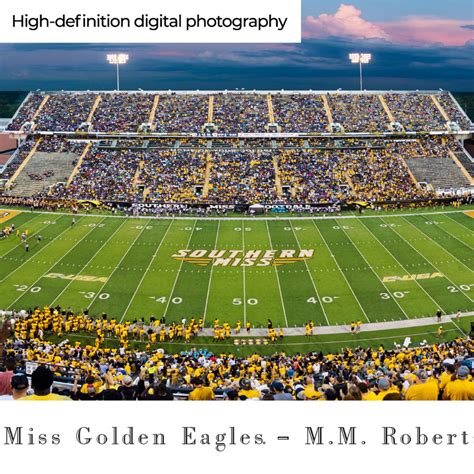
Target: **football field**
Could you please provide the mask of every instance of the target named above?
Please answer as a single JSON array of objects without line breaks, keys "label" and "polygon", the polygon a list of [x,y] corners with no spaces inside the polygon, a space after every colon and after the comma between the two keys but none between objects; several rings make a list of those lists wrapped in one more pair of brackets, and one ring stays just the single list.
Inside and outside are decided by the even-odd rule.
[{"label": "football field", "polygon": [[36,306],[57,305],[77,311],[88,309],[93,316],[105,313],[118,320],[166,318],[166,323],[204,316],[206,326],[212,326],[215,318],[233,324],[238,320],[266,328],[266,319],[271,319],[275,327],[295,327],[313,319],[316,326],[347,324],[354,320],[365,322],[399,321],[433,315],[439,308],[445,314],[473,311],[474,282],[473,273],[474,220],[467,212],[423,213],[386,213],[379,215],[324,218],[262,218],[184,219],[126,218],[107,215],[79,215],[72,226],[72,215],[35,213],[25,211],[11,217],[0,224],[2,228],[13,223],[21,231],[28,230],[28,253],[15,233],[0,241],[0,309],[27,309]]}]

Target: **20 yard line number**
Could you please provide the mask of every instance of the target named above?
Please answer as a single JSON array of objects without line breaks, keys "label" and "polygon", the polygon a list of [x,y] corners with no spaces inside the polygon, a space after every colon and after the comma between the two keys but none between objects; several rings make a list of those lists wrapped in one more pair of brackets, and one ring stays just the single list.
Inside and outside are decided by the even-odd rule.
[{"label": "20 yard line number", "polygon": [[[26,292],[28,290],[29,286],[27,285],[14,285],[16,289],[16,291],[22,292]],[[29,292],[33,293],[37,293],[41,291],[42,289],[41,287],[37,286],[36,286],[29,289]]]},{"label": "20 yard line number", "polygon": [[474,284],[460,284],[462,285],[458,285],[458,287],[454,286],[448,286],[447,289],[448,289],[450,293],[458,293],[459,291],[459,289],[463,291],[470,291],[474,285]]}]

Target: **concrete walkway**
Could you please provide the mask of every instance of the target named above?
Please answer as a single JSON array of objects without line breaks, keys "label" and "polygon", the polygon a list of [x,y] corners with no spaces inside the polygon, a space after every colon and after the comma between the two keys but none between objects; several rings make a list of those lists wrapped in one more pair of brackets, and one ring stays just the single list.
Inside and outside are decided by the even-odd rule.
[{"label": "concrete walkway", "polygon": [[[426,326],[431,325],[452,323],[458,325],[454,314],[443,315],[441,319],[441,323],[439,323],[436,317],[429,317],[373,323],[366,323],[362,324],[361,332],[367,332],[388,330],[401,329]],[[346,325],[336,325],[334,326],[315,326],[313,329],[313,335],[350,334],[350,326]],[[235,334],[234,328],[230,337],[265,337],[269,334],[266,328],[252,328],[249,333],[243,327],[239,334]],[[285,336],[298,336],[305,335],[305,327],[294,327],[292,328],[283,328]],[[205,328],[199,334],[199,336],[213,336],[213,328]],[[474,312],[469,312],[461,313],[460,319],[467,317],[474,316]]]}]

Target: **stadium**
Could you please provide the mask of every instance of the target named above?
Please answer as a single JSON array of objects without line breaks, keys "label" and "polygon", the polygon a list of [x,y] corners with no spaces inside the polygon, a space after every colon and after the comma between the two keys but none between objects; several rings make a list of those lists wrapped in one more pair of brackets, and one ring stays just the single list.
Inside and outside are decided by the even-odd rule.
[{"label": "stadium", "polygon": [[39,364],[47,364],[55,376],[54,387],[82,399],[113,399],[118,391],[123,399],[211,398],[324,399],[416,399],[422,392],[426,399],[474,399],[472,377],[474,309],[472,279],[474,160],[473,123],[450,92],[441,91],[116,91],[30,92],[12,117],[0,123],[0,160],[0,306],[3,323],[3,360],[18,359],[30,375]]}]

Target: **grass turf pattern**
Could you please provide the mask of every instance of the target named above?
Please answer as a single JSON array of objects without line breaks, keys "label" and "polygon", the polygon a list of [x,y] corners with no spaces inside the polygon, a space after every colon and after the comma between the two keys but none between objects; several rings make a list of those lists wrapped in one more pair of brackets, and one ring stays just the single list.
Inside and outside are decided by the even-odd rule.
[{"label": "grass turf pattern", "polygon": [[[474,244],[474,220],[461,212],[447,212],[443,214],[415,214],[408,217],[395,213],[387,213],[371,218],[296,219],[286,218],[271,220],[257,219],[142,219],[104,216],[78,216],[73,227],[71,216],[23,212],[7,221],[29,231],[29,252],[25,252],[19,238],[13,235],[0,241],[0,309],[18,309],[55,304],[78,311],[88,308],[91,315],[105,312],[117,320],[166,316],[166,323],[203,316],[207,327],[212,325],[215,318],[233,324],[239,319],[256,327],[265,326],[268,318],[277,326],[291,327],[300,326],[311,319],[318,325],[346,324],[357,319],[367,322],[401,320],[434,314],[439,307],[445,313],[474,310],[473,297],[472,251]],[[181,249],[198,250],[253,250],[270,251],[314,249],[313,256],[305,260],[274,266],[201,266],[171,257]]]}]

